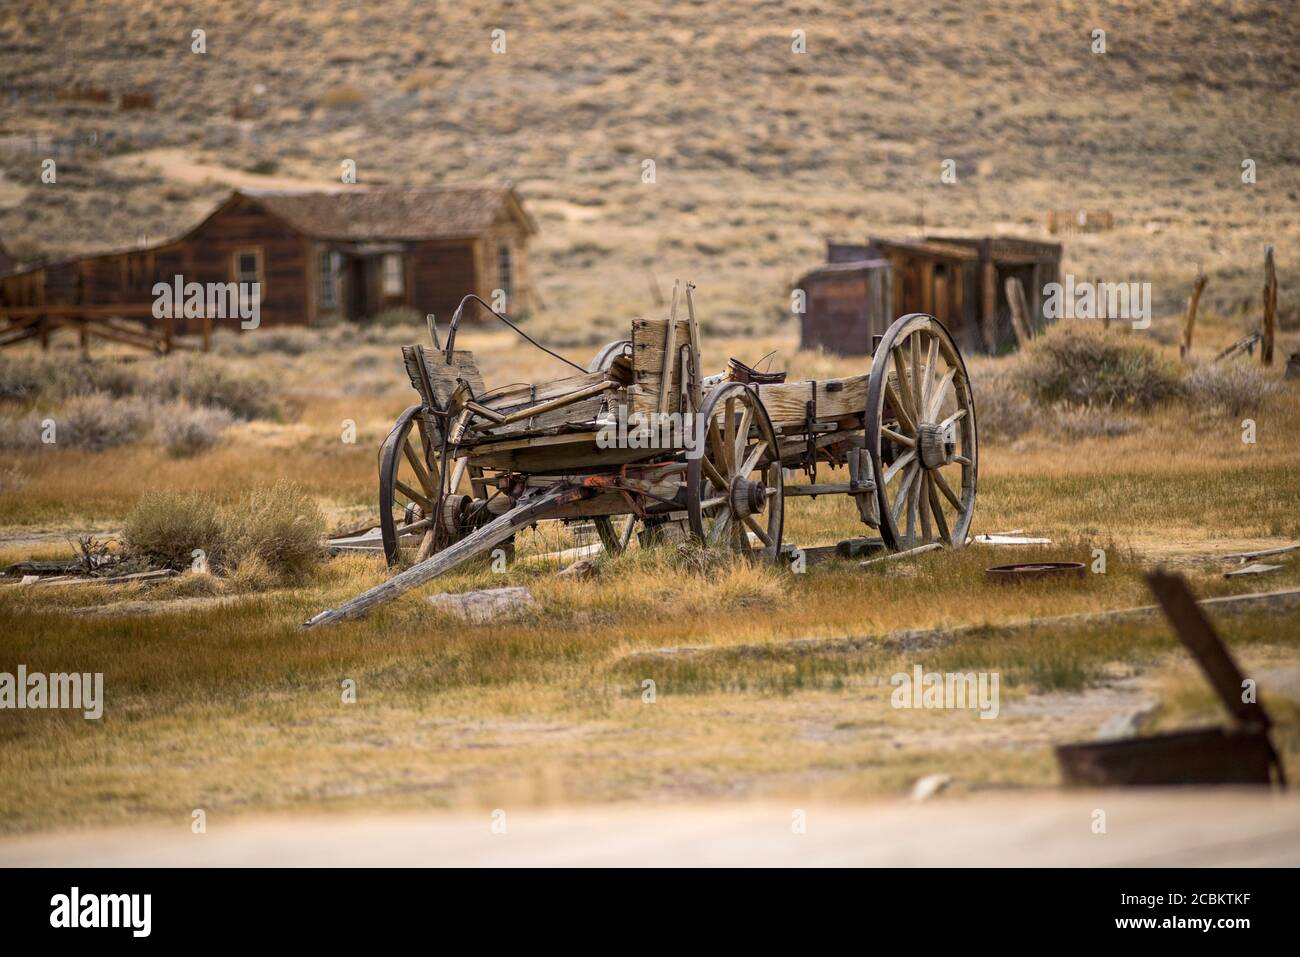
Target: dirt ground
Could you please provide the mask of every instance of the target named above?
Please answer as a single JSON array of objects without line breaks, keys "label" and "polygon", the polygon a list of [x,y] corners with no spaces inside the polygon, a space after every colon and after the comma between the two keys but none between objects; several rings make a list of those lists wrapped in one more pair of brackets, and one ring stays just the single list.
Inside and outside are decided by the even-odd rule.
[{"label": "dirt ground", "polygon": [[192,833],[186,821],[167,829],[108,831],[0,840],[0,866],[163,867],[334,866],[540,867],[824,866],[937,867],[1050,867],[1077,866],[1146,867],[1292,867],[1300,863],[1300,800],[1290,796],[1194,790],[1163,794],[1103,791],[1068,794],[1007,794],[955,803],[814,804],[796,807],[773,803],[691,804],[674,807],[621,806],[517,812],[500,809],[477,815],[270,819],[228,823],[210,818],[203,834]]}]

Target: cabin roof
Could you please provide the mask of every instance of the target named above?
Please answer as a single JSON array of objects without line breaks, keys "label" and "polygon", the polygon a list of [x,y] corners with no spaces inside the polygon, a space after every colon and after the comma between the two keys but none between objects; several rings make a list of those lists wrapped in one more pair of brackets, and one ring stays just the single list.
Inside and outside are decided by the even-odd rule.
[{"label": "cabin roof", "polygon": [[352,187],[328,190],[238,190],[238,194],[248,197],[301,233],[319,239],[355,241],[396,239],[418,240],[475,236],[503,219],[514,218],[530,233],[536,232],[536,224],[524,210],[512,187],[497,185],[450,185],[433,187]]}]

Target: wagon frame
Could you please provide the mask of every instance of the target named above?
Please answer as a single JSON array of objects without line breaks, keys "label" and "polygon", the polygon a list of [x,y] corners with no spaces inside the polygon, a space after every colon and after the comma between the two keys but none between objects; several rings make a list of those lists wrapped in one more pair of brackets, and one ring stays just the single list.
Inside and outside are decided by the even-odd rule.
[{"label": "wagon frame", "polygon": [[[607,553],[626,549],[637,522],[648,542],[674,525],[703,546],[778,561],[782,556],[786,499],[846,494],[854,501],[859,518],[894,551],[936,542],[953,548],[964,545],[973,515],[978,465],[978,437],[970,382],[957,344],[936,318],[922,314],[904,315],[873,341],[870,369],[861,375],[786,383],[784,373],[761,373],[732,358],[725,372],[704,376],[692,284],[677,283],[667,319],[634,319],[630,338],[607,344],[585,369],[542,346],[476,296],[466,296],[452,317],[444,346],[431,318],[432,347],[403,346],[403,363],[420,400],[402,413],[380,449],[380,529],[389,566],[407,565],[392,578],[343,605],[314,616],[308,627],[353,617],[498,546],[509,546],[516,532],[543,520],[592,521]],[[475,302],[540,349],[574,367],[578,374],[543,383],[523,383],[487,390],[471,353],[454,348],[461,317]],[[847,467],[847,480],[819,481],[819,466]],[[786,483],[796,471],[808,481]]]}]

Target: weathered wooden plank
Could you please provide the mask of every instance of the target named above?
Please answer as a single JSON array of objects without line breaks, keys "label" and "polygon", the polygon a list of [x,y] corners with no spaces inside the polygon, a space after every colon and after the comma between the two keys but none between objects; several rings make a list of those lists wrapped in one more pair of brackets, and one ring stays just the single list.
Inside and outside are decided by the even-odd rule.
[{"label": "weathered wooden plank", "polygon": [[323,611],[304,623],[303,628],[308,629],[363,616],[372,608],[393,600],[405,593],[426,583],[473,557],[482,554],[508,539],[520,529],[549,517],[555,506],[582,496],[582,490],[560,486],[520,504],[459,541],[334,609]]}]

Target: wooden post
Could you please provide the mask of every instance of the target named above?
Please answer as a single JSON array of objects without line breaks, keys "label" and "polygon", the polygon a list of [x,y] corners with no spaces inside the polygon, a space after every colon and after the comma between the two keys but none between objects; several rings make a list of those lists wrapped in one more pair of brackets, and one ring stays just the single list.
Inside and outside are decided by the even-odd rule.
[{"label": "wooden post", "polygon": [[1265,281],[1263,289],[1263,319],[1261,349],[1261,363],[1267,367],[1273,364],[1277,301],[1277,282],[1274,259],[1274,247],[1270,244],[1265,247]]},{"label": "wooden post", "polygon": [[1009,304],[1013,329],[1020,347],[1025,347],[1032,338],[1032,327],[1028,319],[1028,310],[1025,293],[1022,284],[1018,278],[1008,276],[1004,285],[1006,296]]},{"label": "wooden post", "polygon": [[1111,318],[1108,312],[1108,301],[1102,294],[1104,290],[1104,286],[1101,279],[1097,278],[1094,282],[1093,286],[1096,297],[1096,305],[1103,323],[1103,329],[1105,330],[1109,328]]},{"label": "wooden post", "polygon": [[174,329],[174,321],[170,314],[163,317],[162,350],[164,354],[169,354],[172,350],[172,345]]},{"label": "wooden post", "polygon": [[48,315],[42,314],[38,320],[39,336],[42,349],[48,351],[50,344],[50,327]]},{"label": "wooden post", "polygon": [[991,241],[985,240],[981,247],[981,313],[980,318],[981,330],[986,352],[994,355],[997,350],[996,323],[996,267],[992,257]]},{"label": "wooden post", "polygon": [[1183,328],[1183,340],[1180,346],[1180,357],[1185,361],[1190,359],[1193,341],[1194,328],[1199,301],[1208,280],[1206,276],[1199,273],[1194,281],[1193,289],[1188,301]]},{"label": "wooden post", "polygon": [[671,412],[671,393],[673,373],[677,358],[676,335],[676,317],[680,282],[675,280],[669,318],[667,326],[658,408],[659,413]]},{"label": "wooden post", "polygon": [[200,320],[201,325],[202,347],[202,351],[206,353],[210,350],[212,327],[211,319],[205,311]]}]

